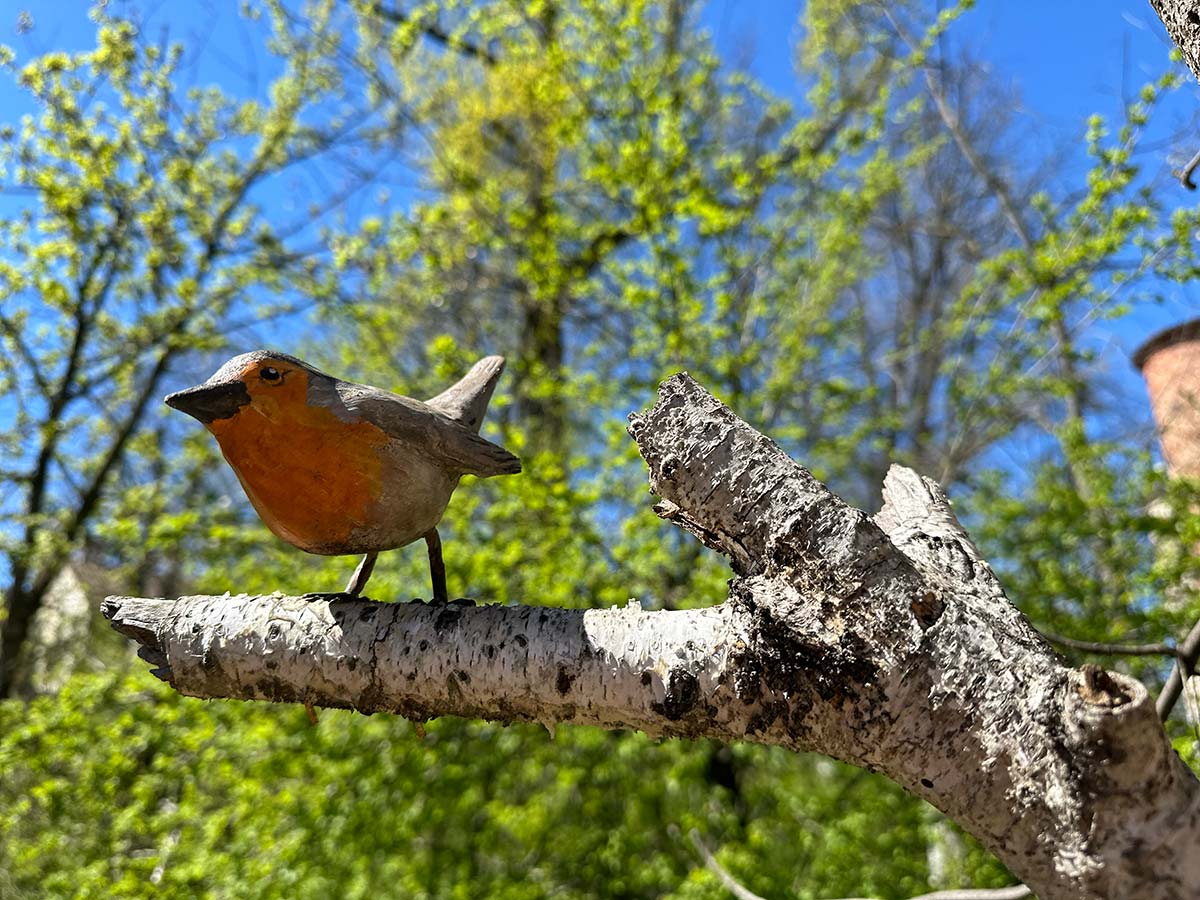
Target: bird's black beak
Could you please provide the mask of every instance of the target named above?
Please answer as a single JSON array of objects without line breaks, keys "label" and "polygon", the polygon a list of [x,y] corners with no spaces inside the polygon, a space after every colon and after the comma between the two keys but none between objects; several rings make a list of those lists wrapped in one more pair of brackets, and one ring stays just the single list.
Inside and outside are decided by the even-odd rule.
[{"label": "bird's black beak", "polygon": [[251,398],[244,382],[239,380],[214,383],[206,383],[168,395],[164,401],[168,406],[188,414],[206,424],[216,420],[230,418],[236,414],[240,408],[250,403]]}]

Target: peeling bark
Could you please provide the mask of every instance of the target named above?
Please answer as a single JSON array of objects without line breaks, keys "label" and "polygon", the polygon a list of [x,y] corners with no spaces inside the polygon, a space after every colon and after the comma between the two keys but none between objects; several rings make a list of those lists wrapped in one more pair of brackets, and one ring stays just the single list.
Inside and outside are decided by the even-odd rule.
[{"label": "peeling bark", "polygon": [[360,599],[311,602],[293,597],[108,598],[103,609],[116,628],[139,641],[158,674],[188,696],[292,701],[424,718],[447,715],[641,729],[652,735],[740,739],[823,753],[887,775],[970,830],[1042,898],[1192,898],[1200,895],[1200,783],[1172,751],[1145,687],[1128,677],[1093,667],[1069,669],[1006,599],[995,576],[965,534],[939,486],[909,470],[893,466],[884,484],[884,508],[874,518],[849,506],[684,374],[663,383],[655,407],[631,418],[630,430],[649,466],[651,487],[662,499],[656,510],[730,558],[735,573],[727,602],[711,609],[645,612],[636,603],[603,611],[445,604],[382,604]]}]

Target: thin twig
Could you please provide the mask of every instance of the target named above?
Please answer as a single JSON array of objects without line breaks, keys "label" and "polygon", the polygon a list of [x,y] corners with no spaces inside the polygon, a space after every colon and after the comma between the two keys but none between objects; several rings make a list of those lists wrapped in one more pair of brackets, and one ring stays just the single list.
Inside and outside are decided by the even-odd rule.
[{"label": "thin twig", "polygon": [[[1020,900],[1033,896],[1032,891],[1023,884],[995,889],[956,889],[931,892],[910,898],[910,900]],[[689,832],[689,838],[708,869],[714,873],[728,891],[739,900],[766,900],[741,884],[719,863],[703,841],[697,829],[693,828]],[[870,900],[870,898],[839,898],[839,900]]]},{"label": "thin twig", "polygon": [[693,828],[689,832],[689,838],[707,867],[721,882],[728,891],[739,900],[766,900],[738,882],[718,861],[702,840],[697,829]]},{"label": "thin twig", "polygon": [[1192,175],[1198,166],[1200,166],[1200,151],[1197,152],[1182,169],[1176,170],[1173,173],[1179,180],[1184,187],[1189,190],[1195,190],[1197,186],[1192,180]]},{"label": "thin twig", "polygon": [[1017,885],[1002,888],[990,889],[958,889],[938,891],[917,896],[909,900],[1020,900],[1033,896],[1032,890],[1024,885]]},{"label": "thin twig", "polygon": [[[942,890],[915,896],[908,900],[1022,900],[1033,896],[1032,890],[1022,884],[1008,887],[991,889],[977,888]],[[877,900],[877,898],[872,898],[850,897],[852,898],[837,898],[837,900]]]},{"label": "thin twig", "polygon": [[[416,26],[424,35],[442,46],[478,60],[486,65],[493,66],[499,64],[500,59],[485,46],[467,40],[443,28],[435,21],[427,21],[420,17],[415,20]],[[398,8],[388,8],[376,3],[372,11],[381,18],[394,24],[404,25],[414,22],[410,14]]]},{"label": "thin twig", "polygon": [[1103,655],[1147,656],[1168,656],[1174,658],[1177,654],[1177,648],[1165,643],[1131,644],[1108,643],[1087,641],[1070,638],[1042,631],[1042,635],[1052,643],[1082,652]]}]

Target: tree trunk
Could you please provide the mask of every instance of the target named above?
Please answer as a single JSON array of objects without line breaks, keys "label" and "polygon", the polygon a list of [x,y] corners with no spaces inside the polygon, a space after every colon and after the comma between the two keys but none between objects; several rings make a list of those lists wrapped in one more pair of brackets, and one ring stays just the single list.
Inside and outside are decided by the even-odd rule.
[{"label": "tree trunk", "polygon": [[684,374],[664,382],[655,408],[632,418],[630,430],[650,468],[650,487],[663,498],[655,510],[730,558],[735,574],[727,601],[714,608],[647,612],[635,603],[603,611],[511,606],[381,604],[362,599],[310,602],[294,597],[109,598],[103,609],[117,629],[137,639],[159,675],[188,696],[290,701],[401,714],[417,719],[447,715],[641,729],[652,735],[747,740],[822,753],[882,773],[939,808],[981,840],[1043,899],[1200,897],[1200,783],[1172,750],[1145,687],[1131,678],[1092,667],[1069,669],[1006,599],[994,575],[964,533],[939,486],[909,470],[893,467],[884,484],[884,509],[873,518],[847,505]]},{"label": "tree trunk", "polygon": [[1200,3],[1195,0],[1150,0],[1150,4],[1163,22],[1170,37],[1181,51],[1185,60],[1199,81],[1200,79]]},{"label": "tree trunk", "polygon": [[22,583],[24,576],[23,571],[14,575],[4,600],[5,617],[0,623],[0,699],[8,698],[15,693],[19,685],[21,656],[34,617],[41,604],[41,595],[32,594]]}]

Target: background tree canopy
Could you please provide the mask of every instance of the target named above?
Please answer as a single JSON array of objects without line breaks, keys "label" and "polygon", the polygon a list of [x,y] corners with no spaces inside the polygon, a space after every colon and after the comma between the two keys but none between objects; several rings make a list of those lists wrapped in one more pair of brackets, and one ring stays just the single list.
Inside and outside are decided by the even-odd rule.
[{"label": "background tree canopy", "polygon": [[[941,481],[1018,605],[1045,631],[1098,641],[1155,641],[1185,632],[1200,612],[1194,593],[1200,525],[1195,484],[1170,483],[1156,466],[1145,401],[1103,350],[1109,335],[1195,278],[1200,211],[1160,182],[1172,128],[1161,108],[1182,77],[1169,63],[1126,99],[1119,118],[1086,120],[1086,165],[1063,165],[1077,148],[1042,153],[1013,96],[955,34],[966,6],[811,0],[798,21],[794,93],[778,97],[718,52],[695,2],[335,2],[246,4],[235,48],[180,34],[136,5],[97,7],[91,50],[3,51],[0,60],[30,110],[0,128],[0,584],[0,847],[0,897],[724,897],[685,835],[695,828],[736,878],[766,897],[907,896],[936,887],[1006,885],[1011,876],[934,811],[883,780],[823,759],[746,746],[650,741],[639,735],[436,720],[421,740],[405,721],[326,711],[314,729],[298,709],[192,702],[156,685],[94,612],[103,593],[323,590],[342,584],[353,562],[304,556],[266,533],[201,429],[159,407],[160,395],[208,375],[226,356],[267,343],[331,371],[416,396],[433,396],[483,353],[503,352],[511,363],[485,429],[524,458],[523,476],[465,485],[443,523],[450,588],[487,602],[678,607],[716,603],[729,576],[722,562],[649,512],[643,467],[623,425],[665,375],[686,368],[838,491],[874,510],[887,464],[900,461]],[[377,599],[403,599],[425,580],[423,552],[385,554],[369,587]],[[1110,661],[1155,685],[1166,673],[1161,659]],[[1170,722],[1183,758],[1196,763],[1194,721]],[[241,77],[208,80],[210,62]]]}]

